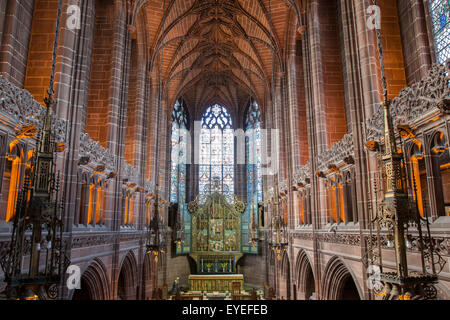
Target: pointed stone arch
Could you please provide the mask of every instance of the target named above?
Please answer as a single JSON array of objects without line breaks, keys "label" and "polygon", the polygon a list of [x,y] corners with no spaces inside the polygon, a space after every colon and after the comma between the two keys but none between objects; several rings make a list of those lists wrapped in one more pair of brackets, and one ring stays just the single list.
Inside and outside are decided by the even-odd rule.
[{"label": "pointed stone arch", "polygon": [[309,300],[313,296],[315,296],[316,289],[315,288],[315,278],[313,266],[307,254],[303,249],[298,253],[297,257],[295,270],[297,290],[297,295],[296,299],[303,300]]},{"label": "pointed stone arch", "polygon": [[120,270],[119,275],[117,281],[117,299],[122,300],[137,300],[137,278],[138,272],[136,259],[135,254],[130,250],[123,259],[119,269]]},{"label": "pointed stone arch", "polygon": [[278,269],[278,296],[284,300],[290,300],[291,298],[291,283],[290,260],[288,255],[285,251],[281,259],[281,262]]},{"label": "pointed stone arch", "polygon": [[359,300],[363,297],[361,288],[360,288],[352,270],[341,258],[336,256],[331,258],[325,269],[322,282],[322,300]]},{"label": "pointed stone arch", "polygon": [[149,254],[147,253],[144,258],[143,271],[144,280],[144,284],[143,299],[145,300],[149,300],[153,298],[153,294],[155,289],[156,289],[157,279],[157,262],[155,262],[155,258],[154,258],[153,254]]},{"label": "pointed stone arch", "polygon": [[85,264],[88,265],[82,273],[81,280],[81,289],[69,291],[68,298],[74,300],[109,300],[110,298],[109,280],[107,275],[106,268],[102,261],[96,258],[90,262]]}]

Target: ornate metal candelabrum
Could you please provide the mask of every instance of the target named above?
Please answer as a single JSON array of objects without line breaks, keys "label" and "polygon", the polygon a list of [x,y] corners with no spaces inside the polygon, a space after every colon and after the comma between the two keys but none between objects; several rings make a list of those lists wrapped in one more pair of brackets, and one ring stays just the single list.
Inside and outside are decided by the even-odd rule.
[{"label": "ornate metal candelabrum", "polygon": [[[369,253],[373,264],[377,260],[380,273],[378,279],[384,289],[373,288],[376,294],[386,299],[394,300],[427,299],[434,299],[436,295],[436,289],[433,284],[437,282],[437,276],[432,262],[432,274],[428,273],[425,262],[423,249],[425,245],[422,234],[422,219],[418,211],[415,199],[410,199],[407,192],[406,182],[405,165],[402,154],[397,147],[391,112],[390,108],[391,104],[388,98],[388,88],[384,70],[383,52],[381,34],[381,30],[377,28],[377,42],[378,46],[382,86],[384,101],[382,106],[384,114],[383,120],[384,124],[384,149],[379,158],[383,179],[383,200],[377,204],[375,209],[376,217],[370,221]],[[422,264],[422,272],[412,272],[408,269],[406,238],[409,226],[416,225],[419,236],[418,243]],[[393,240],[395,263],[396,268],[395,272],[383,272],[383,252],[381,244],[382,232],[385,232],[389,243]],[[376,225],[376,251],[373,245],[372,230],[373,223]],[[367,144],[369,149],[381,151],[376,142],[372,141]],[[429,255],[433,256],[431,233],[429,233],[430,249]]]},{"label": "ornate metal candelabrum", "polygon": [[[258,225],[257,221],[258,221],[257,217],[255,217],[255,209],[254,205],[257,200],[257,194],[256,190],[255,190],[252,195],[250,202],[251,202],[250,209],[250,225],[249,223],[248,231],[250,235],[249,243],[251,243],[253,248],[255,248],[259,240],[258,231]],[[251,180],[253,186],[255,185],[254,182],[255,184],[256,177]]]},{"label": "ornate metal candelabrum", "polygon": [[147,241],[146,245],[147,249],[147,253],[153,254],[157,263],[158,259],[158,255],[166,253],[166,246],[164,238],[162,223],[159,214],[159,209],[165,205],[166,201],[164,200],[159,200],[159,190],[157,185],[156,189],[154,201],[154,212],[153,217],[150,222],[147,233]]},{"label": "ornate metal candelabrum", "polygon": [[[384,112],[384,151],[380,157],[383,174],[383,186],[384,193],[383,200],[377,205],[376,216],[373,221],[376,225],[377,234],[378,262],[380,270],[379,280],[384,288],[376,294],[390,300],[432,299],[436,298],[436,288],[432,285],[438,281],[433,267],[432,273],[428,273],[425,262],[423,249],[425,245],[422,234],[422,221],[414,199],[410,199],[407,193],[405,174],[402,155],[397,148],[390,108],[390,103],[387,99],[383,104]],[[418,243],[423,268],[421,272],[413,272],[408,269],[406,235],[408,228],[413,225],[417,226],[419,236]],[[395,272],[383,272],[381,243],[382,231],[387,232],[386,238],[393,240],[396,270]],[[428,238],[431,242],[431,234]]]},{"label": "ornate metal candelabrum", "polygon": [[178,249],[180,249],[182,244],[184,243],[183,236],[184,230],[184,226],[182,218],[183,213],[182,208],[182,204],[178,203],[177,213],[177,217],[174,228],[174,241]]},{"label": "ornate metal candelabrum", "polygon": [[30,163],[25,174],[24,185],[18,197],[13,223],[13,227],[9,249],[0,258],[0,263],[5,275],[6,289],[5,293],[8,299],[24,299],[28,300],[47,299],[56,299],[62,291],[61,283],[66,269],[70,262],[65,255],[62,241],[64,201],[60,201],[60,179],[55,167],[56,152],[63,150],[55,141],[52,131],[52,115],[55,104],[54,95],[54,76],[55,72],[57,43],[62,4],[62,0],[59,0],[55,34],[53,46],[52,67],[47,93],[48,97],[44,99],[46,109],[43,124],[36,140],[36,148],[33,152]]},{"label": "ornate metal candelabrum", "polygon": [[287,251],[288,243],[287,224],[283,216],[280,212],[279,207],[280,203],[279,202],[280,196],[278,184],[278,180],[276,177],[274,195],[272,207],[272,216],[270,230],[270,236],[269,245],[274,251],[277,256],[277,259],[280,260],[282,252]]},{"label": "ornate metal candelabrum", "polygon": [[182,244],[183,242],[184,244],[183,235],[184,231],[183,216],[183,211],[184,201],[183,197],[181,197],[179,184],[180,178],[180,171],[178,167],[177,193],[177,212],[176,219],[174,227],[174,242],[176,245],[178,249],[180,249]]},{"label": "ornate metal candelabrum", "polygon": [[[0,263],[5,275],[6,289],[6,295],[8,299],[24,299],[28,300],[47,299],[57,299],[59,290],[58,286],[70,261],[65,256],[62,242],[64,202],[59,202],[60,181],[55,169],[55,158],[58,148],[53,138],[52,131],[52,106],[54,105],[53,92],[48,90],[49,97],[45,99],[46,109],[43,127],[38,136],[35,150],[31,160],[31,164],[26,174],[23,188],[18,198],[13,224],[13,228],[9,250],[0,259]],[[24,266],[28,257],[28,267]],[[44,265],[40,264],[45,256]]]},{"label": "ornate metal candelabrum", "polygon": [[259,240],[258,233],[257,218],[255,217],[254,202],[252,198],[251,209],[251,219],[249,227],[250,235],[251,235],[250,242],[251,243],[253,248],[257,247],[256,246],[256,244]]}]

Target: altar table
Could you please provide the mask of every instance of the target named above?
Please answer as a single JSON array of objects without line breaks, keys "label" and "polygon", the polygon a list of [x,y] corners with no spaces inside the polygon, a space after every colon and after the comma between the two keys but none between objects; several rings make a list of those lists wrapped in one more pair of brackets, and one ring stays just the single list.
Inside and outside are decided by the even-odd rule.
[{"label": "altar table", "polygon": [[240,282],[242,291],[243,289],[244,278],[242,274],[228,274],[220,275],[214,274],[216,275],[189,275],[189,281],[190,291],[202,291],[211,292],[215,291],[222,292],[227,291],[232,292],[232,282]]}]

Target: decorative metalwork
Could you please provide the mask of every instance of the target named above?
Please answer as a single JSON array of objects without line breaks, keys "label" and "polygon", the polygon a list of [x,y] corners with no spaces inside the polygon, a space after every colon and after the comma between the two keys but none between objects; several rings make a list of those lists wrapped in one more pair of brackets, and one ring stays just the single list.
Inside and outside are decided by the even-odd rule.
[{"label": "decorative metalwork", "polygon": [[[376,217],[370,219],[369,256],[369,260],[373,264],[377,258],[380,272],[379,278],[384,287],[381,291],[375,290],[377,295],[389,300],[432,299],[436,297],[436,291],[433,285],[438,280],[434,269],[430,275],[425,267],[423,250],[421,248],[422,272],[410,272],[407,259],[407,235],[408,227],[416,223],[419,236],[419,247],[424,249],[421,218],[416,206],[415,200],[409,198],[406,192],[407,188],[405,183],[404,160],[397,147],[390,101],[388,99],[387,83],[384,72],[383,54],[381,36],[381,31],[377,29],[377,37],[382,80],[384,100],[382,104],[383,110],[383,124],[384,148],[379,158],[382,170],[383,194],[383,200],[378,204],[375,211]],[[387,232],[388,242],[392,241],[395,254],[396,272],[383,272],[383,260],[381,246],[381,228]],[[377,244],[375,248],[372,243],[372,228],[375,223]],[[376,200],[379,188],[378,180],[375,180],[375,194]]]},{"label": "decorative metalwork", "polygon": [[[274,251],[276,255],[278,260],[281,260],[281,256],[282,252],[286,252],[288,245],[288,238],[287,221],[280,210],[280,194],[278,174],[274,178],[275,185],[274,188],[268,191],[268,194],[273,195],[272,206],[271,219],[269,235],[269,245]],[[275,81],[274,58],[272,51],[271,53],[271,75],[272,81],[271,86],[272,100],[275,96],[275,87],[274,85]],[[273,19],[272,18],[272,14],[271,1],[269,0],[269,20]],[[270,40],[273,41],[273,30],[271,27],[270,34]],[[286,189],[285,191],[287,192],[287,182],[285,185]]]},{"label": "decorative metalwork", "polygon": [[280,195],[278,183],[278,177],[275,180],[275,187],[274,192],[275,192],[272,204],[272,216],[270,228],[269,246],[273,249],[276,255],[278,260],[281,260],[281,256],[282,252],[286,252],[288,245],[288,238],[287,221],[280,210]]},{"label": "decorative metalwork", "polygon": [[170,200],[173,204],[177,203],[177,210],[176,219],[173,232],[174,232],[174,240],[179,250],[184,241],[183,238],[184,225],[183,220],[183,208],[185,204],[186,185],[185,181],[186,173],[186,156],[187,140],[188,136],[187,132],[188,122],[188,115],[183,100],[180,100],[175,103],[172,113],[171,152],[171,172],[170,195]]},{"label": "decorative metalwork", "polygon": [[[65,248],[62,241],[64,204],[63,199],[60,203],[60,177],[55,168],[56,153],[60,150],[56,142],[52,124],[53,120],[53,109],[56,104],[54,97],[54,79],[56,52],[62,1],[59,0],[55,37],[53,49],[53,61],[49,87],[47,91],[48,97],[44,99],[46,108],[42,126],[37,138],[36,148],[33,153],[30,167],[26,174],[24,185],[20,196],[17,201],[9,250],[5,252],[0,259],[1,266],[5,274],[6,290],[6,296],[10,299],[23,299],[27,300],[48,299],[55,299],[59,296],[58,291],[69,262],[65,255]],[[29,254],[29,267],[27,272],[23,272],[24,257]],[[45,249],[45,262],[44,269],[40,268],[41,258]]]},{"label": "decorative metalwork", "polygon": [[[398,96],[391,101],[390,108],[391,116],[393,120],[394,129],[404,125],[414,130],[423,124],[428,122],[444,113],[448,113],[450,106],[450,60],[443,64],[434,64],[425,78],[418,82],[408,87],[403,88]],[[382,143],[384,135],[383,131],[384,125],[384,111],[382,105],[378,105],[373,114],[366,122],[366,140],[376,147],[376,143]]]},{"label": "decorative metalwork", "polygon": [[160,231],[163,230],[162,221],[159,214],[159,209],[165,205],[166,201],[159,199],[159,189],[157,185],[156,187],[154,201],[154,211],[153,216],[148,227],[147,234],[147,240],[146,246],[148,254],[153,254],[156,263],[160,254],[164,254],[166,251],[166,246],[164,236],[164,234]]},{"label": "decorative metalwork", "polygon": [[[218,192],[215,192],[209,196],[204,204],[199,206],[197,201],[192,202],[189,206],[192,217],[192,250],[189,255],[197,262],[198,273],[231,273],[235,272],[235,264],[242,255],[241,247],[241,216],[245,209],[245,204],[234,196],[234,203],[228,202],[226,196]],[[216,267],[223,264],[225,265],[219,268]]]},{"label": "decorative metalwork", "polygon": [[[46,108],[36,101],[29,92],[16,86],[1,75],[0,76],[0,113],[2,116],[2,120],[13,126],[17,126],[16,130],[17,132],[16,136],[18,139],[23,138],[33,138],[39,130],[42,130],[42,128],[46,114]],[[63,143],[66,142],[67,122],[65,119],[61,119],[53,114],[52,125],[52,133],[55,141]]]},{"label": "decorative metalwork", "polygon": [[344,136],[341,140],[333,144],[331,148],[322,153],[318,155],[317,160],[318,167],[319,171],[325,172],[330,170],[331,166],[336,166],[339,162],[345,163],[348,158],[354,158],[354,149],[353,134],[349,133]]}]

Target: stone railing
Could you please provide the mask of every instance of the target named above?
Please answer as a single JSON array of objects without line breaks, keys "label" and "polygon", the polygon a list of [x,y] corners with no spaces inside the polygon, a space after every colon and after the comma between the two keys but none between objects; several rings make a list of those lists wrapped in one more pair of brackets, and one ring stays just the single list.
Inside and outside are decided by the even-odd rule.
[{"label": "stone railing", "polygon": [[293,176],[293,181],[294,187],[297,187],[301,185],[306,185],[310,183],[312,174],[310,161],[308,161],[305,166],[301,167],[302,168],[297,169]]},{"label": "stone railing", "polygon": [[[333,167],[338,168],[353,163],[354,159],[354,149],[353,136],[351,133],[345,135],[343,139],[333,144],[331,148],[318,155],[317,160],[317,169],[320,173],[324,174],[328,172],[332,172]],[[311,169],[311,163],[308,161],[306,165],[297,169],[293,176],[293,188],[310,184],[313,173]]]},{"label": "stone railing", "polygon": [[[421,81],[409,87],[405,87],[400,93],[392,102],[391,108],[395,126],[406,125],[414,129],[435,118],[444,113],[448,112],[450,108],[450,59],[445,65],[435,64],[432,68],[427,76]],[[352,164],[354,157],[354,147],[353,136],[351,133],[345,135],[342,140],[335,143],[331,148],[317,156],[317,170],[321,173],[325,174],[333,169],[346,164]],[[383,107],[380,105],[366,124],[366,135],[367,141],[375,141],[379,142],[383,140]],[[309,163],[296,171],[294,175],[294,186],[303,185],[307,184],[312,175]]]},{"label": "stone railing", "polygon": [[[79,164],[87,167],[91,172],[100,171],[107,176],[116,172],[117,157],[104,147],[97,141],[92,140],[87,133],[81,133],[80,137],[79,158],[80,156]],[[145,193],[151,193],[155,191],[155,185],[149,180],[145,180],[142,186],[139,170],[123,160],[121,163],[121,167],[124,186],[136,188],[142,187]]]},{"label": "stone railing", "polygon": [[[45,107],[38,103],[29,92],[14,85],[1,75],[0,76],[0,116],[5,123],[16,129],[25,126],[32,126],[37,130],[41,129],[43,124],[42,120],[45,115]],[[66,142],[67,125],[67,121],[54,116],[52,127],[56,142]]]},{"label": "stone railing", "polygon": [[116,157],[109,150],[105,148],[97,141],[92,140],[87,133],[81,133],[80,138],[79,154],[80,158],[80,164],[85,165],[95,170],[99,167],[103,166],[105,171],[114,172],[116,169]]},{"label": "stone railing", "polygon": [[[419,82],[409,87],[405,87],[396,98],[392,100],[391,110],[394,127],[401,125],[407,125],[413,130],[428,122],[442,114],[447,113],[450,108],[450,59],[445,65],[437,64],[433,65],[427,76]],[[366,121],[366,140],[380,142],[384,141],[383,134],[384,125],[383,118],[383,107],[379,105],[372,116]]]},{"label": "stone railing", "polygon": [[122,174],[125,185],[126,184],[129,186],[133,185],[136,186],[140,186],[140,175],[138,170],[127,162],[123,160],[122,165]]},{"label": "stone railing", "polygon": [[317,169],[322,172],[325,172],[329,170],[331,165],[337,166],[342,163],[346,163],[347,164],[351,163],[354,156],[354,150],[353,135],[351,133],[344,135],[343,139],[333,144],[331,148],[324,152],[318,155],[317,160]]}]

